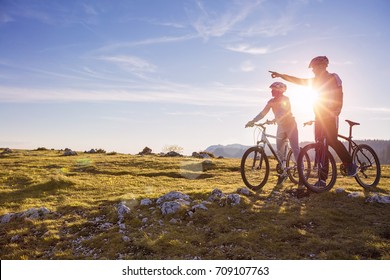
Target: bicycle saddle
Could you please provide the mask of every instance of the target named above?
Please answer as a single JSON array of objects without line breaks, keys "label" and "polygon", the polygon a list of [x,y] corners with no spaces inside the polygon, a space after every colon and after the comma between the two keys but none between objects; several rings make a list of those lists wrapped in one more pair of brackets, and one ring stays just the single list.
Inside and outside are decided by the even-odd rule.
[{"label": "bicycle saddle", "polygon": [[360,125],[360,123],[354,122],[349,120],[345,120],[351,127],[355,125]]}]

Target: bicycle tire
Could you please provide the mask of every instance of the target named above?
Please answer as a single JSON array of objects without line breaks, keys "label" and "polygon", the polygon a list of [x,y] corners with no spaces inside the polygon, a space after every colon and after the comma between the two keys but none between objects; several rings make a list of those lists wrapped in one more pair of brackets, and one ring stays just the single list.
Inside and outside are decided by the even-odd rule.
[{"label": "bicycle tire", "polygon": [[[295,162],[292,150],[290,149],[288,152],[286,161],[287,173],[287,174],[289,178],[292,183],[297,184],[299,183],[299,176],[298,171],[296,167],[296,162]],[[292,167],[291,169],[289,168]]]},{"label": "bicycle tire", "polygon": [[359,185],[366,189],[372,188],[377,186],[380,180],[381,174],[381,169],[379,159],[377,155],[373,149],[369,145],[365,144],[360,144],[353,150],[352,157],[354,163],[358,166],[359,170],[355,178]]},{"label": "bicycle tire", "polygon": [[266,183],[268,179],[270,170],[269,160],[264,151],[262,147],[250,147],[243,155],[241,161],[241,174],[243,181],[247,187],[253,190],[257,190],[263,187]]},{"label": "bicycle tire", "polygon": [[336,182],[337,176],[337,169],[335,160],[329,150],[325,151],[327,152],[328,163],[329,169],[327,173],[322,167],[316,169],[315,158],[316,153],[318,145],[317,143],[307,145],[301,149],[298,159],[298,171],[301,182],[310,190],[316,193],[319,193],[329,191],[333,187]]}]

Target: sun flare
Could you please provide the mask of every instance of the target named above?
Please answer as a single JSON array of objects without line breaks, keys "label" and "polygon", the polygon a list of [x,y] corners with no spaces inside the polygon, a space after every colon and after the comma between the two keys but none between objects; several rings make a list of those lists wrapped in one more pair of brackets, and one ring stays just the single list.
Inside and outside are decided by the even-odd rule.
[{"label": "sun flare", "polygon": [[301,87],[296,87],[298,88],[289,90],[289,96],[292,108],[293,114],[297,117],[301,119],[304,118],[309,119],[314,117],[313,108],[318,96],[318,94],[315,90],[311,88]]}]

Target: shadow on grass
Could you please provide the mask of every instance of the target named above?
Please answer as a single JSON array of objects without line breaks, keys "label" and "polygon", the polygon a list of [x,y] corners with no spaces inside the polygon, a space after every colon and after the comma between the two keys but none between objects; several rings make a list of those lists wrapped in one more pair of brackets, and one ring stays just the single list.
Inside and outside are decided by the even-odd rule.
[{"label": "shadow on grass", "polygon": [[22,201],[26,199],[37,198],[41,199],[43,195],[46,196],[58,194],[60,190],[68,188],[77,184],[68,178],[63,176],[53,176],[47,181],[40,183],[28,185],[24,187],[16,189],[17,190],[2,195],[0,198],[0,203],[4,203],[17,202]]}]

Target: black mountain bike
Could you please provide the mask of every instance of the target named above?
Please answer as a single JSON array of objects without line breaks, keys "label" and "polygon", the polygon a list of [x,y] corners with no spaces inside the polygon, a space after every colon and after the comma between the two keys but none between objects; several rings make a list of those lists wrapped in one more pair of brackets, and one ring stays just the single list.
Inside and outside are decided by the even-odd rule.
[{"label": "black mountain bike", "polygon": [[247,187],[253,190],[257,190],[263,187],[266,183],[268,179],[270,171],[270,165],[268,157],[265,152],[265,147],[268,147],[277,162],[276,169],[277,173],[284,178],[289,178],[293,183],[298,184],[299,180],[298,173],[295,160],[287,139],[285,145],[283,158],[280,158],[267,138],[275,138],[277,137],[266,133],[266,125],[275,124],[275,122],[267,120],[266,122],[259,124],[254,124],[256,137],[256,145],[248,149],[243,155],[241,161],[241,174],[243,181]]},{"label": "black mountain bike", "polygon": [[[328,149],[328,144],[325,135],[321,133],[315,143],[309,144],[302,148],[298,160],[298,171],[302,183],[310,190],[317,193],[328,191],[334,186],[337,176],[337,169],[335,159]],[[348,151],[352,157],[353,161],[358,167],[358,172],[355,178],[359,185],[366,189],[374,188],[379,182],[381,175],[381,169],[378,157],[373,148],[366,144],[358,144],[352,140],[352,127],[360,124],[349,120],[345,120],[349,125],[349,137],[338,134],[338,137],[348,142]],[[345,177],[347,173],[345,167],[342,163],[340,166],[340,173]],[[303,125],[312,125],[315,121],[309,121]]]}]

